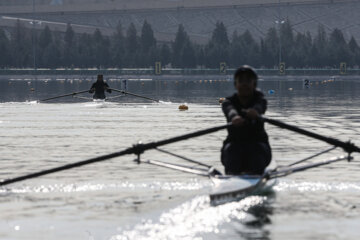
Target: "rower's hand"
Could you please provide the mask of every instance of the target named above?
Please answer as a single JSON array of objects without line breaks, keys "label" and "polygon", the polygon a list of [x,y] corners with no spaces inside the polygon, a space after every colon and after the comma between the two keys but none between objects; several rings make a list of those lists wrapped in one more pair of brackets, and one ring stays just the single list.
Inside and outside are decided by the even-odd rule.
[{"label": "rower's hand", "polygon": [[93,88],[89,90],[89,93],[93,93],[95,89]]},{"label": "rower's hand", "polygon": [[245,123],[245,119],[240,116],[237,116],[233,118],[232,121],[232,125],[235,126],[241,126]]},{"label": "rower's hand", "polygon": [[250,109],[245,110],[246,114],[246,117],[252,120],[256,120],[259,116],[259,113],[254,109],[250,108]]}]

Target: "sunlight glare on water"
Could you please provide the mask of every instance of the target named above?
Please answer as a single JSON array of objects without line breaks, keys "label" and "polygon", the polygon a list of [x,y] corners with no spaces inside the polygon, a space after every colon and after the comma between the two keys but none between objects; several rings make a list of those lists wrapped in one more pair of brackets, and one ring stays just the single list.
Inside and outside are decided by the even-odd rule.
[{"label": "sunlight glare on water", "polygon": [[167,239],[171,240],[180,239],[202,239],[198,234],[207,234],[211,233],[215,234],[226,233],[221,227],[223,223],[230,223],[232,220],[243,221],[250,216],[245,212],[251,207],[263,203],[264,199],[263,197],[253,196],[240,201],[225,204],[215,207],[209,207],[209,198],[206,196],[200,196],[186,202],[175,208],[160,215],[158,223],[151,220],[145,220],[140,224],[136,225],[132,230],[123,232],[123,233],[111,238],[111,240],[146,239]]}]

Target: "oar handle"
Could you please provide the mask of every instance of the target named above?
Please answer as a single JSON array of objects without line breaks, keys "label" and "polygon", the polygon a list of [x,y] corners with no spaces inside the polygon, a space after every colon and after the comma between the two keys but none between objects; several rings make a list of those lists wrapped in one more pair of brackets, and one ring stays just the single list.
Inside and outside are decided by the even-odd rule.
[{"label": "oar handle", "polygon": [[127,91],[121,90],[110,88],[112,90],[116,92],[117,92],[129,95],[136,97],[137,97],[153,101],[158,102],[160,102],[160,100],[155,99],[148,97],[140,95],[133,93]]}]

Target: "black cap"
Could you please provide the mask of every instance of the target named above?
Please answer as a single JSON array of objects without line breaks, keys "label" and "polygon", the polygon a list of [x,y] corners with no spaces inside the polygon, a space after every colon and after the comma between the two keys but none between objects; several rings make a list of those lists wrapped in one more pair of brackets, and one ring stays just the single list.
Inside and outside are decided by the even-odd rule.
[{"label": "black cap", "polygon": [[245,78],[250,80],[251,79],[255,80],[255,84],[257,84],[258,77],[254,69],[251,67],[247,65],[243,65],[235,71],[234,76],[234,84],[236,80],[236,79],[241,78],[239,77]]},{"label": "black cap", "polygon": [[103,79],[103,74],[98,74],[97,77],[98,81],[100,79]]}]

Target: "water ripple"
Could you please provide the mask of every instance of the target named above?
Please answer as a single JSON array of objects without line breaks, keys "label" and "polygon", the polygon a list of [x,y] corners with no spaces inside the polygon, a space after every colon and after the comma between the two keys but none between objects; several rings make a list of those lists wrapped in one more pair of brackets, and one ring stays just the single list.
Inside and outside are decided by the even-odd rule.
[{"label": "water ripple", "polygon": [[355,183],[353,182],[311,182],[283,180],[281,180],[274,188],[275,191],[283,192],[284,191],[288,191],[309,192],[332,191],[353,192],[360,192],[360,182]]}]

